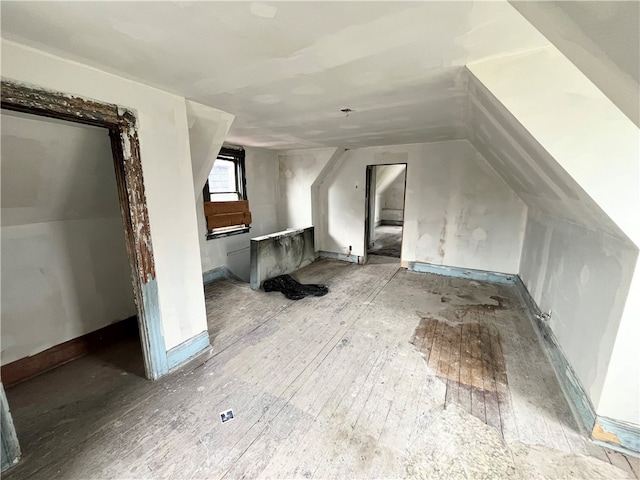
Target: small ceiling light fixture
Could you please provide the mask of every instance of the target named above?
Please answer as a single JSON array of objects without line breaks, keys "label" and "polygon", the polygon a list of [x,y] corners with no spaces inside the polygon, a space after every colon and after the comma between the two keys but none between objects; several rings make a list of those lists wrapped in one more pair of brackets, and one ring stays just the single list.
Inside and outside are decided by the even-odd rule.
[{"label": "small ceiling light fixture", "polygon": [[352,109],[348,108],[344,108],[340,110],[341,112],[346,114],[346,117],[350,117],[349,116],[353,111]]}]

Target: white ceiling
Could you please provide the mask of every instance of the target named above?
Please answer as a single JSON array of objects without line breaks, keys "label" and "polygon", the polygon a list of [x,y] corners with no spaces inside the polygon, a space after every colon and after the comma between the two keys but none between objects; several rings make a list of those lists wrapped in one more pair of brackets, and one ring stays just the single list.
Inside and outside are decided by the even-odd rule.
[{"label": "white ceiling", "polygon": [[[355,147],[466,138],[466,77],[460,70],[468,62],[543,46],[549,43],[506,2],[75,2],[2,2],[2,36],[34,47],[152,85],[236,115],[227,140],[242,145],[281,149],[327,146]],[[347,118],[339,110],[347,107],[355,111]]]},{"label": "white ceiling", "polygon": [[513,6],[543,34],[640,128],[640,35],[640,1],[523,1],[512,1]]}]

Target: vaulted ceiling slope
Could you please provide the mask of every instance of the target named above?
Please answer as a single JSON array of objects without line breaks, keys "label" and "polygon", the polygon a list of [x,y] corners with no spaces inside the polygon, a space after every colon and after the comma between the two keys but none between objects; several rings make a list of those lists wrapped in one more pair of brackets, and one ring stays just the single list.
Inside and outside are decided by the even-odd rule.
[{"label": "vaulted ceiling slope", "polygon": [[636,125],[640,126],[640,1],[525,1],[517,0],[510,3],[523,15],[615,103]]},{"label": "vaulted ceiling slope", "polygon": [[2,161],[1,189],[2,227],[71,220],[114,218],[119,220],[120,214],[109,135],[106,129],[38,116],[3,110],[0,119],[2,127],[1,155]]},{"label": "vaulted ceiling slope", "polygon": [[[461,70],[468,62],[529,50],[549,44],[508,2],[112,2],[2,2],[2,37],[87,64],[121,76],[155,86],[237,116],[226,140],[239,144],[277,149],[331,146],[357,147],[466,138],[466,82]],[[355,110],[348,118],[340,110],[346,108]]]},{"label": "vaulted ceiling slope", "polygon": [[526,201],[535,202],[545,211],[592,229],[602,229],[617,237],[629,239],[636,247],[640,246],[640,130],[587,78],[552,45],[535,51],[468,64],[473,84],[469,96],[469,126],[471,139],[479,143],[490,161],[494,159],[512,167],[509,174],[511,187]]},{"label": "vaulted ceiling slope", "polygon": [[582,225],[590,230],[599,230],[620,239],[627,240],[625,235],[584,190],[522,125],[513,115],[472,73],[469,77],[469,138],[472,143],[517,195],[529,206],[559,220]]}]

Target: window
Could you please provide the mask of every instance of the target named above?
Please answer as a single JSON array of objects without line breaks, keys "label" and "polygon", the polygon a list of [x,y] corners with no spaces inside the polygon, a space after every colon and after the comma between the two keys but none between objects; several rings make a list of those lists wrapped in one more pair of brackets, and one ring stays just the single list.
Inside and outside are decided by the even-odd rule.
[{"label": "window", "polygon": [[207,238],[211,239],[248,232],[250,228],[251,219],[246,192],[245,169],[245,153],[243,149],[239,149],[223,147],[217,157],[203,190],[205,216],[207,221]]}]

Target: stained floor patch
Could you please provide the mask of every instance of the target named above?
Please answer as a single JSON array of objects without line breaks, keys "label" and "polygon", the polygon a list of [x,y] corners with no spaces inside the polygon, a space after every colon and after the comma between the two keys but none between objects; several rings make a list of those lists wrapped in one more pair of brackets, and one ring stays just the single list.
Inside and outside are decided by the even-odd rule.
[{"label": "stained floor patch", "polygon": [[[496,430],[469,416],[455,405],[449,405],[436,416],[419,439],[409,448],[404,459],[405,479],[421,479],[445,478],[453,480],[482,479],[502,480],[547,479],[598,479],[611,478],[628,479],[633,478],[630,474],[610,464],[594,458],[578,454],[565,452],[539,445],[528,445],[518,442],[507,444]],[[469,438],[473,438],[474,442],[469,442]]]},{"label": "stained floor patch", "polygon": [[[437,377],[447,383],[446,403],[455,403],[484,422],[502,430],[501,415],[508,415],[511,408],[509,401],[507,376],[500,335],[492,327],[478,323],[466,323],[452,324],[420,314],[421,319],[410,342],[422,353],[425,360]],[[499,305],[490,305],[491,308],[502,308],[503,299],[496,299]],[[486,308],[486,306],[468,305],[463,308]]]}]

